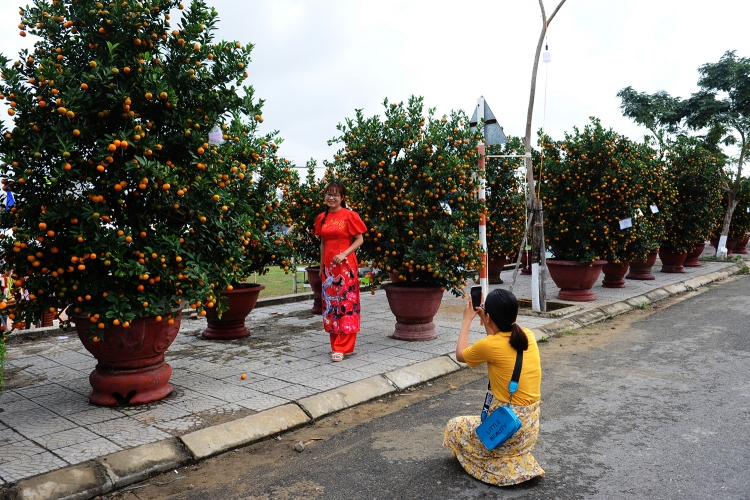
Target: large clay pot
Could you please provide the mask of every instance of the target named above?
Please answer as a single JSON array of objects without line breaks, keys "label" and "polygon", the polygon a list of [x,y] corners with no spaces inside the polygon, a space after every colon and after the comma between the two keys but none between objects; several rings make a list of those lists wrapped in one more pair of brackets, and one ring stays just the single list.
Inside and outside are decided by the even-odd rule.
[{"label": "large clay pot", "polygon": [[684,273],[683,263],[687,256],[687,252],[679,253],[662,249],[659,252],[659,257],[662,263],[661,272],[670,273]]},{"label": "large clay pot", "polygon": [[747,247],[747,246],[750,241],[750,236],[746,236],[746,237],[741,239],[738,244],[734,247],[733,252],[733,253],[738,254],[748,254]]},{"label": "large clay pot", "polygon": [[207,327],[202,334],[203,338],[214,340],[229,340],[247,337],[251,334],[245,325],[245,319],[255,306],[260,292],[266,287],[258,284],[240,284],[232,290],[222,290],[221,295],[227,297],[229,309],[223,313],[220,319],[215,307],[206,308]]},{"label": "large clay pot", "polygon": [[592,289],[598,278],[604,265],[606,264],[606,260],[597,260],[590,264],[577,261],[568,261],[553,259],[548,259],[546,262],[550,276],[560,290],[557,297],[562,300],[579,301],[592,301],[597,299],[592,290]]},{"label": "large clay pot", "polygon": [[654,280],[655,278],[651,271],[658,254],[658,249],[656,250],[652,250],[645,261],[641,260],[631,261],[629,273],[626,275],[626,279],[649,280]]},{"label": "large clay pot", "polygon": [[489,259],[488,266],[487,276],[489,284],[502,284],[503,282],[500,276],[501,273],[504,268],[506,261],[506,257],[503,255]]},{"label": "large clay pot", "polygon": [[439,309],[443,296],[443,291],[436,287],[419,287],[404,283],[393,283],[383,285],[390,308],[397,320],[393,337],[395,339],[412,341],[431,340],[437,337],[433,319]]},{"label": "large clay pot", "polygon": [[521,263],[521,275],[532,275],[531,266],[532,258],[532,254],[531,250],[525,250],[522,252]]},{"label": "large clay pot", "polygon": [[629,263],[617,264],[608,262],[603,266],[602,270],[604,274],[604,278],[602,283],[602,287],[607,288],[624,288],[626,283],[624,277],[628,271],[629,267]]},{"label": "large clay pot", "polygon": [[313,306],[310,312],[313,314],[320,314],[323,312],[322,301],[322,281],[320,275],[320,267],[306,267],[305,270],[307,274],[308,281],[314,294],[314,299]]},{"label": "large clay pot", "polygon": [[688,253],[684,262],[683,261],[683,266],[688,267],[701,267],[701,263],[699,261],[700,256],[702,255],[705,248],[705,242],[698,242],[695,246],[692,251]]},{"label": "large clay pot", "polygon": [[728,236],[726,245],[727,251],[727,255],[729,256],[735,254],[735,247],[740,243],[741,239],[742,238],[734,237],[729,237]]},{"label": "large clay pot", "polygon": [[[93,390],[88,397],[91,403],[103,406],[120,406],[144,404],[163,399],[173,391],[173,387],[169,382],[172,371],[171,367],[164,361],[164,354],[179,332],[181,317],[179,312],[172,325],[166,320],[157,321],[155,317],[144,317],[134,319],[127,328],[120,325],[97,331],[94,335],[86,330],[92,325],[88,318],[74,318],[76,330],[84,346],[98,361],[96,368],[88,377]],[[101,338],[96,343],[93,338]]]}]

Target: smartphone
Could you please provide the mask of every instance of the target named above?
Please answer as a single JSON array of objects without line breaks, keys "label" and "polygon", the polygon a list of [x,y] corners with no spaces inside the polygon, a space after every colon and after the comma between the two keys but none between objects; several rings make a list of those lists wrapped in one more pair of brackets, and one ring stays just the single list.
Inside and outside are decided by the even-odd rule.
[{"label": "smartphone", "polygon": [[470,291],[471,295],[473,309],[477,309],[481,305],[482,287],[480,286],[473,286]]}]

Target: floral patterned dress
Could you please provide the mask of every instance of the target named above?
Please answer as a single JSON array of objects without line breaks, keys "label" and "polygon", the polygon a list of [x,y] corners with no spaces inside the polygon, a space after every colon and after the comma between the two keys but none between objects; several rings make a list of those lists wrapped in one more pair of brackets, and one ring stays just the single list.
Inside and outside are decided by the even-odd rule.
[{"label": "floral patterned dress", "polygon": [[325,305],[323,316],[324,328],[330,335],[332,351],[347,354],[353,353],[357,334],[360,329],[360,301],[358,263],[354,252],[348,255],[346,261],[337,264],[333,264],[333,257],[343,252],[351,245],[353,237],[366,231],[366,226],[357,213],[347,208],[342,208],[336,212],[322,213],[317,217],[315,225],[315,234],[321,237],[324,244],[324,254],[321,261],[321,266],[325,274],[322,285],[323,298]]}]

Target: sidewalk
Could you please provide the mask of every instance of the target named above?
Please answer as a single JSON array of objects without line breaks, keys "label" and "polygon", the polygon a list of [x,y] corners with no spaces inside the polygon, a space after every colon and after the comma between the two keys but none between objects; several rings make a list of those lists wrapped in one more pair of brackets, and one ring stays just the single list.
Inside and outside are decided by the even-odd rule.
[{"label": "sidewalk", "polygon": [[[173,394],[158,403],[128,408],[103,408],[90,405],[86,397],[89,390],[88,376],[96,362],[73,333],[9,345],[6,363],[6,391],[0,397],[0,498],[89,498],[145,478],[145,473],[170,469],[280,432],[334,412],[460,369],[452,355],[465,302],[446,293],[435,322],[439,338],[426,342],[406,342],[390,339],[395,323],[382,290],[373,295],[362,293],[362,330],[358,337],[356,354],[339,363],[331,363],[329,345],[320,317],[309,314],[312,300],[258,307],[248,316],[247,325],[253,334],[246,339],[224,342],[208,341],[199,337],[206,320],[183,318],[181,332],[167,353],[167,361],[172,367]],[[737,272],[742,265],[723,262],[702,262],[702,268],[685,268],[685,274],[662,274],[657,260],[654,281],[628,280],[625,289],[603,289],[600,280],[594,288],[597,301],[578,304],[563,317],[519,316],[519,323],[534,330],[539,339],[567,328],[576,328],[726,277]],[[530,277],[519,274],[514,291],[519,298],[530,297]],[[557,288],[550,280],[547,284],[549,300],[556,300]],[[478,340],[484,333],[477,324],[472,330],[471,342]],[[503,288],[508,288],[513,272],[503,271]]]}]

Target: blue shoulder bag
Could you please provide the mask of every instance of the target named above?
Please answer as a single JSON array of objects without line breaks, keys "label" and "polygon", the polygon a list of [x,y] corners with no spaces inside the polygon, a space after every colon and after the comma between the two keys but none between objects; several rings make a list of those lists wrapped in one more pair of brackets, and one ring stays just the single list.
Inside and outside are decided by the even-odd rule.
[{"label": "blue shoulder bag", "polygon": [[488,383],[488,390],[481,415],[482,423],[477,427],[476,432],[477,436],[488,450],[492,450],[500,446],[513,436],[523,425],[510,406],[513,394],[517,391],[523,360],[523,351],[517,351],[516,362],[509,386],[510,398],[509,402],[507,406],[500,406],[488,415],[489,409],[493,400],[493,396],[490,383]]}]

